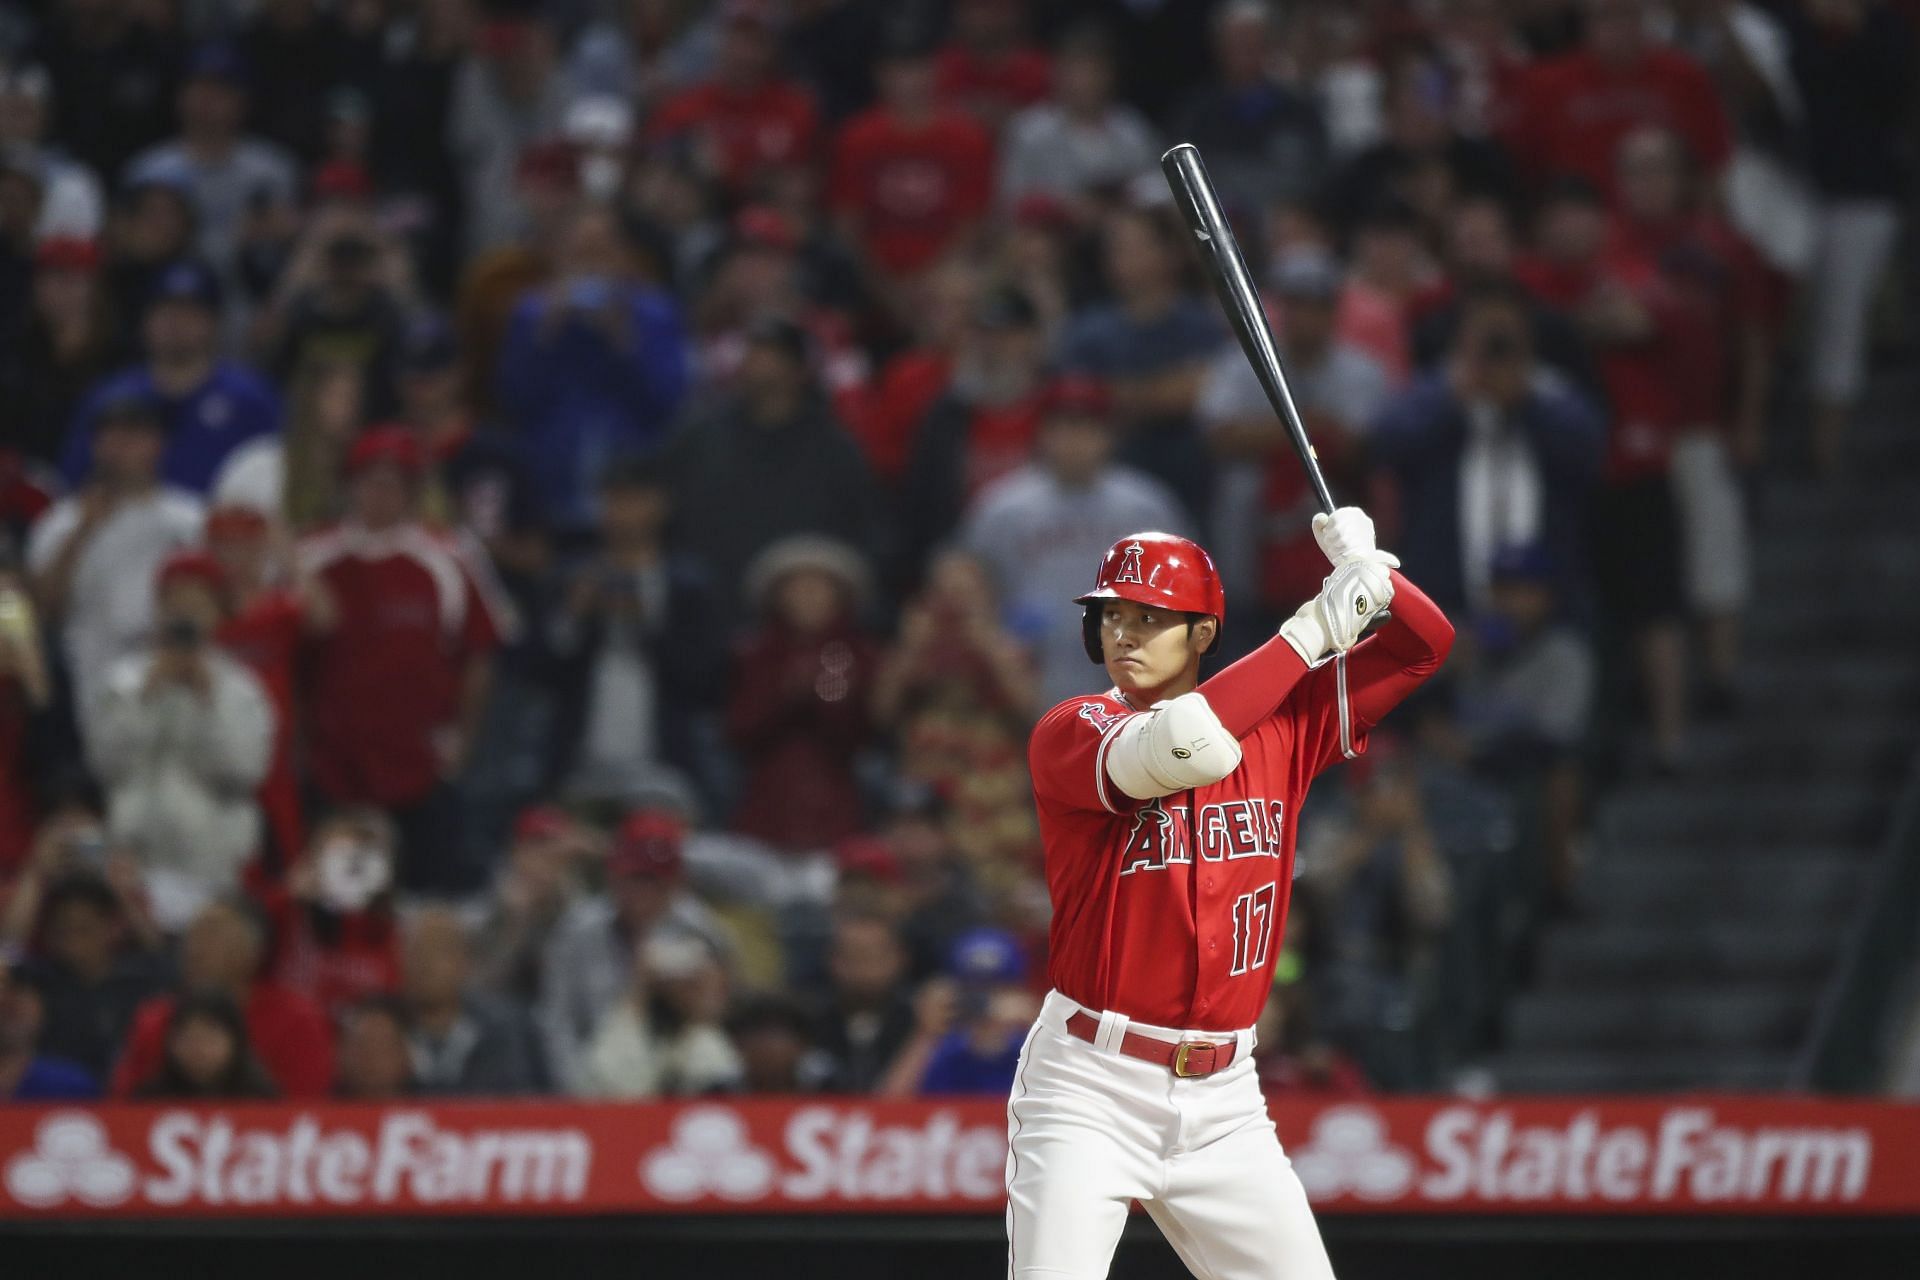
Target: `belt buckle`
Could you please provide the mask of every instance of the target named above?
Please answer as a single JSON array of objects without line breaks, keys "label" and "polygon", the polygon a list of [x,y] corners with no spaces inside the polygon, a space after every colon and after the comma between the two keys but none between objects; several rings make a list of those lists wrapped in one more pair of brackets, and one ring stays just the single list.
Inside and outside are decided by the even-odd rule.
[{"label": "belt buckle", "polygon": [[1209,1042],[1197,1041],[1183,1041],[1176,1045],[1171,1066],[1173,1074],[1179,1078],[1193,1078],[1200,1073],[1188,1071],[1188,1058],[1191,1052],[1200,1048],[1218,1048]]}]

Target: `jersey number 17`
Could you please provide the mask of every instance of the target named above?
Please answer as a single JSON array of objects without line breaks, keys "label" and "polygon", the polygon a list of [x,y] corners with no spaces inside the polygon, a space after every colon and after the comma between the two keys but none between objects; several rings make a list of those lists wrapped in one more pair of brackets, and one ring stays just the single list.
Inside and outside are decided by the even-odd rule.
[{"label": "jersey number 17", "polygon": [[1239,896],[1234,903],[1232,912],[1234,929],[1231,974],[1236,976],[1266,966],[1277,885],[1269,883],[1259,889]]}]

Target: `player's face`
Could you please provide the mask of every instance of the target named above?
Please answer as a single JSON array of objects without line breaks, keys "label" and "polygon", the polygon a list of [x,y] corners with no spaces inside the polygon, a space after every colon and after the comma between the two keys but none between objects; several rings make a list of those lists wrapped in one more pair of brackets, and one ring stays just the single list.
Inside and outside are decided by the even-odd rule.
[{"label": "player's face", "polygon": [[1211,641],[1216,624],[1211,618],[1189,623],[1188,614],[1116,599],[1103,604],[1101,634],[1104,664],[1110,678],[1122,693],[1167,696],[1176,684],[1191,686],[1201,655]]}]

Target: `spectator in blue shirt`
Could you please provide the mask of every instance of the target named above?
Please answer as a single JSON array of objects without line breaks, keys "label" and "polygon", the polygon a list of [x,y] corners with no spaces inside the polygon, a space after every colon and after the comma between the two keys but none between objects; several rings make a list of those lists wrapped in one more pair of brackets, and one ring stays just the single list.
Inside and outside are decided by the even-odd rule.
[{"label": "spectator in blue shirt", "polygon": [[1005,929],[981,925],[957,936],[949,953],[947,977],[934,979],[924,986],[916,1003],[917,1030],[877,1090],[895,1096],[954,1096],[1003,1093],[1011,1088],[1023,1043],[1038,1011],[1033,995],[1025,986],[1026,958],[1019,940]]},{"label": "spectator in blue shirt", "polygon": [[222,291],[213,273],[201,262],[181,259],[157,274],[141,325],[145,361],[110,376],[94,388],[80,406],[63,453],[62,468],[70,482],[78,483],[88,471],[92,460],[92,425],[102,404],[137,399],[158,403],[168,439],[161,463],[164,482],[203,495],[209,492],[224,462],[241,444],[280,430],[282,407],[278,394],[266,380],[246,366],[219,357],[217,344]]},{"label": "spectator in blue shirt", "polygon": [[64,1099],[88,1099],[100,1097],[100,1085],[86,1070],[71,1062],[39,1054],[38,1044],[44,1017],[44,1005],[40,989],[31,975],[11,956],[0,956],[0,1102],[23,1102]]},{"label": "spectator in blue shirt", "polygon": [[556,530],[578,533],[592,527],[598,476],[609,460],[648,452],[663,442],[688,381],[687,349],[680,318],[670,296],[638,272],[632,244],[614,211],[592,205],[575,214],[558,245],[555,280],[524,295],[514,309],[499,358],[498,390],[501,407],[528,444],[536,488]]}]

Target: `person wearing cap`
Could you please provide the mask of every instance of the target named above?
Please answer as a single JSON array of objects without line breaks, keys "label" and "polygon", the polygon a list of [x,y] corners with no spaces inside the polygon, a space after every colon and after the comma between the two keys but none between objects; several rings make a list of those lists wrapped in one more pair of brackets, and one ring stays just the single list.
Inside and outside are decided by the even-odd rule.
[{"label": "person wearing cap", "polygon": [[606,853],[603,836],[557,806],[539,803],[519,812],[511,826],[506,854],[494,878],[473,935],[475,980],[480,989],[524,1005],[531,1005],[540,994],[544,956],[560,922],[583,894],[583,869]]},{"label": "person wearing cap", "polygon": [[68,1060],[42,1053],[39,1047],[46,1011],[40,978],[16,952],[0,951],[0,1102],[28,1103],[99,1098],[101,1092],[100,1081],[83,1067]]},{"label": "person wearing cap", "polygon": [[63,471],[75,483],[84,476],[90,456],[91,422],[100,405],[136,396],[155,403],[167,430],[161,471],[168,482],[202,496],[210,492],[227,460],[252,441],[279,432],[283,408],[276,388],[252,368],[219,355],[223,289],[213,270],[201,262],[185,258],[161,269],[154,277],[141,322],[142,362],[108,376],[91,392],[77,414],[62,461]]},{"label": "person wearing cap", "polygon": [[685,886],[684,821],[678,814],[659,809],[638,809],[626,816],[615,833],[604,864],[604,891],[572,903],[561,919],[545,954],[536,1012],[554,1081],[567,1092],[582,1093],[592,1090],[588,1054],[601,1019],[630,991],[647,943],[656,938],[695,943],[725,961],[734,950],[725,929],[709,908]]},{"label": "person wearing cap", "polygon": [[499,355],[496,392],[504,417],[525,442],[540,503],[555,530],[576,533],[592,527],[594,487],[599,471],[612,458],[661,448],[688,386],[688,347],[676,302],[644,272],[628,229],[616,212],[601,205],[586,205],[569,217],[556,254],[556,278],[551,284],[528,292],[515,307]]},{"label": "person wearing cap", "polygon": [[347,510],[339,524],[302,538],[295,551],[298,573],[319,583],[333,602],[332,626],[313,640],[305,687],[309,781],[317,794],[331,804],[372,806],[390,814],[401,829],[400,881],[405,888],[462,891],[473,888],[479,872],[462,853],[460,809],[454,788],[483,719],[491,684],[493,654],[515,629],[515,614],[486,563],[465,542],[426,525],[417,514],[427,460],[412,430],[383,424],[363,432],[347,450]]},{"label": "person wearing cap", "polygon": [[826,848],[862,829],[862,804],[854,760],[875,734],[869,703],[880,656],[876,640],[859,619],[872,591],[872,571],[858,550],[832,539],[797,534],[768,546],[750,565],[744,590],[762,624],[740,640],[726,713],[726,731],[745,774],[733,828],[793,855]]},{"label": "person wearing cap", "polygon": [[1076,31],[1062,43],[1055,65],[1051,100],[1030,105],[1010,120],[1004,139],[997,197],[1004,209],[1014,210],[1022,200],[1038,194],[1059,200],[1080,223],[1089,222],[1101,194],[1122,190],[1139,175],[1153,171],[1159,149],[1152,128],[1134,107],[1114,101],[1115,73],[1111,43],[1098,29]]},{"label": "person wearing cap", "polygon": [[[1316,593],[1326,563],[1308,529],[1315,501],[1286,433],[1243,353],[1235,346],[1223,349],[1209,365],[1197,399],[1196,415],[1217,464],[1214,485],[1212,550],[1228,588],[1238,601],[1259,602],[1260,609],[1249,610],[1249,635],[1267,635],[1298,599]],[[1375,358],[1337,336],[1334,326],[1343,277],[1338,262],[1327,249],[1312,244],[1282,251],[1267,273],[1268,291],[1290,389],[1316,449],[1336,488],[1351,475],[1361,438],[1391,391],[1386,371]]]},{"label": "person wearing cap", "polygon": [[172,553],[199,541],[204,509],[193,494],[163,484],[159,473],[166,440],[161,408],[148,398],[132,394],[94,400],[87,421],[92,466],[81,488],[50,506],[31,527],[25,561],[48,625],[60,630],[61,650],[79,709],[90,704],[109,666],[139,648],[154,620],[154,580],[161,563]]},{"label": "person wearing cap", "polygon": [[143,315],[159,275],[174,263],[193,256],[197,239],[197,218],[190,184],[180,175],[162,174],[122,186],[115,194],[112,213],[113,253],[106,258],[105,279],[116,323],[115,344],[119,351],[140,350]]},{"label": "person wearing cap", "polygon": [[61,238],[96,239],[104,230],[105,208],[100,179],[90,167],[45,144],[51,119],[53,80],[45,66],[22,62],[0,72],[0,150],[28,158],[39,170],[43,191],[35,233],[37,239]]},{"label": "person wearing cap", "polygon": [[711,76],[664,99],[649,119],[646,131],[648,142],[686,144],[707,176],[737,196],[746,194],[755,176],[767,170],[814,163],[820,146],[820,118],[814,97],[804,86],[781,75],[778,12],[771,0],[724,0],[718,7],[718,31]]},{"label": "person wearing cap", "polygon": [[1040,1005],[1025,984],[1027,961],[1019,940],[1006,929],[981,925],[957,935],[950,946],[945,976],[925,983],[916,999],[917,1033],[895,1060],[877,1091],[885,1097],[999,1095],[1011,1089],[1023,1042]]},{"label": "person wearing cap", "polygon": [[905,562],[918,565],[959,526],[968,502],[993,482],[1019,469],[1030,457],[1038,430],[1046,385],[1047,337],[1030,297],[1018,288],[1004,287],[989,290],[976,304],[954,357],[947,386],[916,422],[907,466],[901,480],[901,538]]},{"label": "person wearing cap", "polygon": [[12,420],[11,444],[35,459],[57,464],[76,409],[87,391],[109,372],[117,358],[117,336],[102,275],[103,255],[99,243],[91,239],[58,237],[42,239],[34,249],[30,304],[18,342],[0,354],[0,403],[6,404]]},{"label": "person wearing cap", "polygon": [[263,824],[254,794],[268,770],[274,734],[274,713],[268,693],[248,668],[214,644],[213,635],[228,611],[228,583],[219,562],[203,551],[184,551],[167,558],[157,573],[154,635],[145,651],[129,655],[108,668],[95,701],[81,709],[80,723],[88,764],[106,792],[109,839],[139,863],[157,920],[164,929],[178,929],[209,898],[238,887],[261,842]]},{"label": "person wearing cap", "polygon": [[455,69],[445,145],[464,184],[465,250],[470,256],[511,243],[521,231],[527,213],[514,194],[514,177],[524,149],[543,140],[560,136],[569,106],[578,93],[559,57],[553,20],[539,5],[507,4],[479,24],[466,55]]},{"label": "person wearing cap", "polygon": [[245,133],[251,76],[239,49],[231,44],[209,43],[194,49],[187,58],[184,79],[177,100],[180,135],[152,146],[130,160],[120,178],[130,184],[154,178],[184,180],[192,190],[198,225],[197,251],[229,281],[236,280],[250,225],[291,215],[298,196],[297,170],[293,157],[276,143]]},{"label": "person wearing cap", "polygon": [[[667,458],[679,546],[719,584],[741,584],[752,559],[778,539],[798,533],[822,534],[864,548],[879,543],[879,493],[858,448],[839,423],[821,392],[810,335],[792,321],[768,318],[748,328],[745,354],[729,392],[691,414],[674,436]],[[743,614],[739,596],[725,591],[716,600],[721,628],[730,628]]]},{"label": "person wearing cap", "polygon": [[1132,528],[1187,529],[1191,521],[1171,492],[1154,478],[1116,463],[1112,400],[1104,383],[1080,375],[1057,378],[1045,392],[1033,461],[984,489],[971,504],[960,540],[987,568],[1000,593],[1007,626],[1030,650],[1039,671],[1042,705],[1085,690],[1087,682],[1078,621],[1055,606],[1080,588],[1086,562],[1097,560],[1114,538]]},{"label": "person wearing cap", "polygon": [[[879,102],[841,127],[834,143],[828,198],[846,237],[861,247],[873,270],[897,288],[906,286],[944,253],[966,245],[988,211],[993,193],[994,142],[985,128],[964,112],[944,106],[937,93],[933,48],[922,32],[906,29],[892,32],[878,64]],[[902,317],[911,315],[913,304],[899,296],[894,301]]]}]

